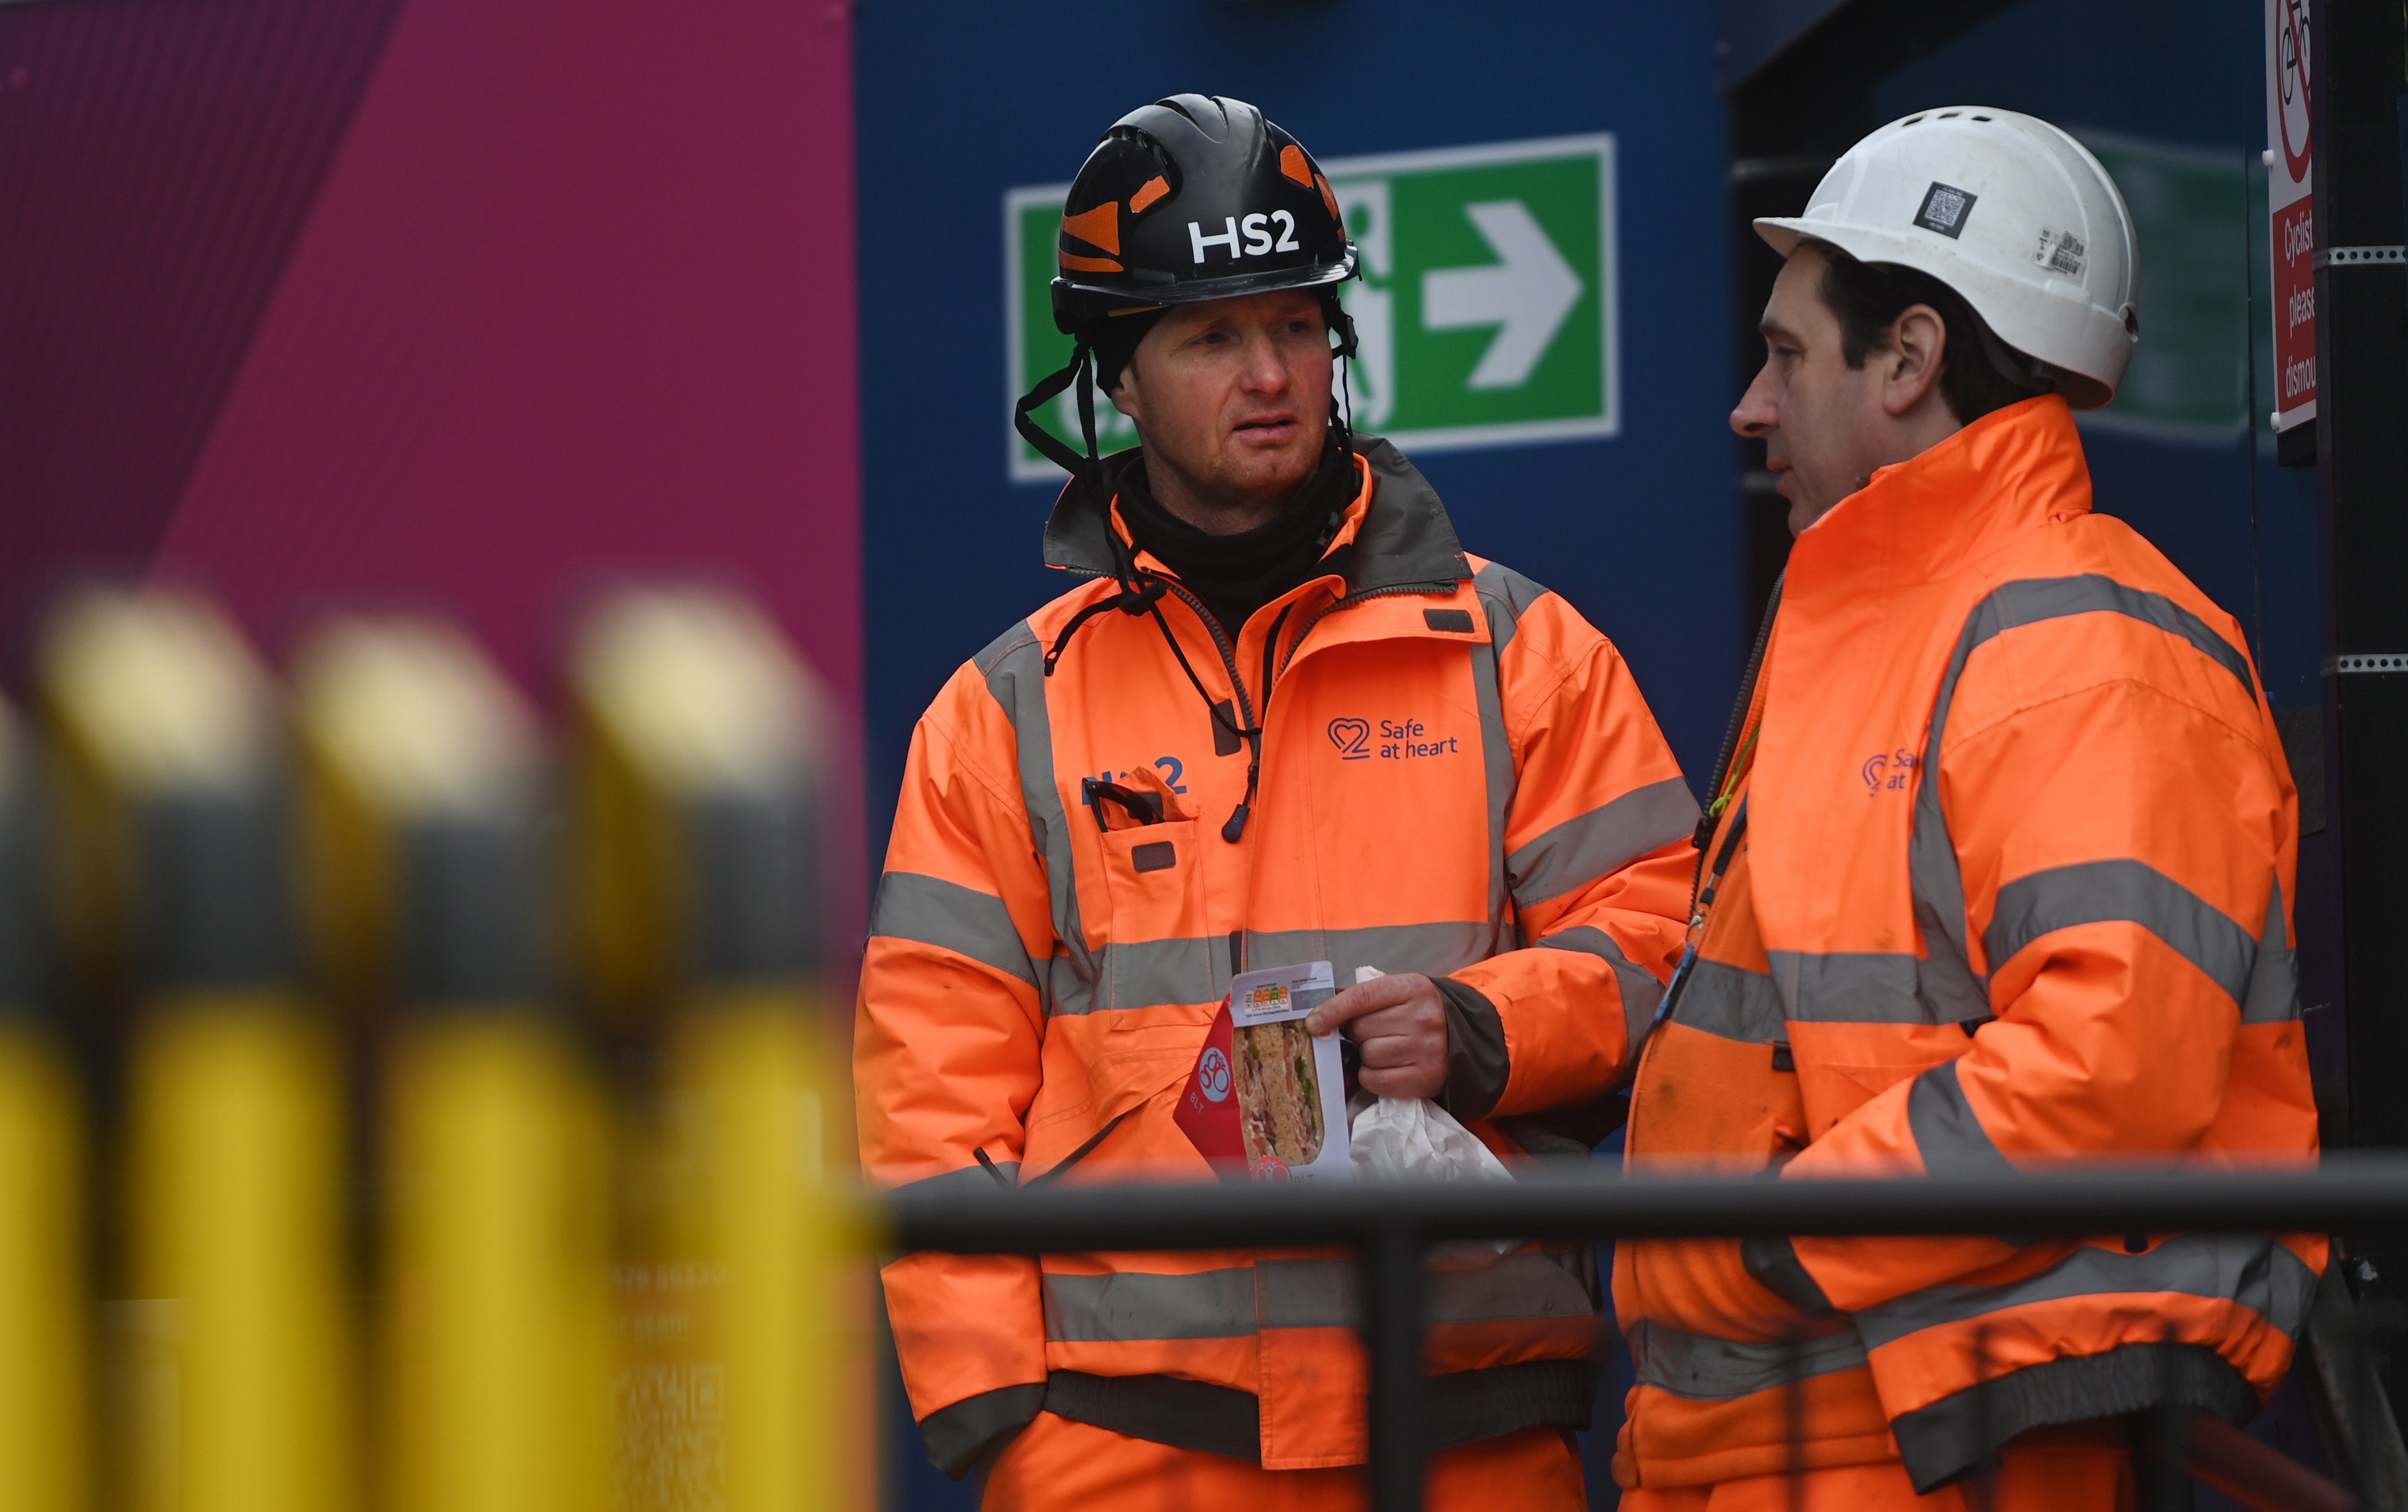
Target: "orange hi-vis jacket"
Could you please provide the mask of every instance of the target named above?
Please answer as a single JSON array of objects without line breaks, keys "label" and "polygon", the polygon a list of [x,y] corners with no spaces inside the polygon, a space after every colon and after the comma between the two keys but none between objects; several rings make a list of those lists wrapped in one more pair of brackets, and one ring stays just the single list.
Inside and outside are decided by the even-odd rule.
[{"label": "orange hi-vis jacket", "polygon": [[[1077,587],[995,641],[953,677],[915,730],[861,978],[854,1062],[864,1163],[877,1181],[980,1188],[996,1181],[1216,1178],[1172,1117],[1233,973],[1327,958],[1344,983],[1359,964],[1449,978],[1450,1106],[1501,1152],[1549,1148],[1543,1117],[1605,1096],[1680,948],[1698,806],[1616,650],[1563,601],[1513,572],[1463,553],[1435,492],[1390,445],[1359,437],[1361,484],[1314,579],[1262,606],[1229,644],[1197,602],[1175,585],[1159,606],[1186,659],[1235,723],[1215,721],[1150,616],[1103,612],[1061,639],[1074,616],[1116,592],[1109,578]],[[1230,1252],[901,1258],[883,1277],[911,1406],[939,1468],[962,1475],[1041,1409],[1132,1436],[1291,1469],[1361,1462],[1366,1393],[1351,1260],[1340,1254]],[[1433,1448],[1588,1419],[1600,1300],[1588,1250],[1526,1248],[1489,1267],[1432,1277]],[[1048,527],[1048,562],[1092,578],[1111,570],[1104,514],[1074,485]],[[1126,826],[1123,807],[1082,801],[1098,777],[1160,796],[1162,821]],[[1259,797],[1235,842],[1223,824],[1245,794],[1249,752],[1231,731],[1261,728]]]},{"label": "orange hi-vis jacket", "polygon": [[[2087,467],[2069,408],[2049,395],[1994,412],[1909,463],[1883,469],[1797,540],[1711,859],[1739,832],[1689,984],[1641,1060],[1627,1144],[1632,1167],[1783,1168],[1783,1179],[1869,1172],[1987,1173],[2076,1157],[2309,1163],[2317,1147],[2286,911],[2296,861],[2296,793],[2239,627],[2128,526],[2091,512]],[[1638,1371],[1616,1468],[1625,1484],[1672,1487],[1899,1457],[1918,1491],[1982,1468],[2016,1434],[2172,1404],[2245,1420],[2286,1369],[2327,1251],[2311,1237],[2136,1234],[2075,1242],[2013,1237],[1646,1243],[1619,1248],[1613,1293]]]}]

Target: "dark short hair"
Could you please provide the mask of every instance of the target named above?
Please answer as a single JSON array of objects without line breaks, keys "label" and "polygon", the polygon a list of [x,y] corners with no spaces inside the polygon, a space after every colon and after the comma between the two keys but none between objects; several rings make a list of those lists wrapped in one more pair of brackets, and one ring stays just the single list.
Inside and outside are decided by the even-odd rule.
[{"label": "dark short hair", "polygon": [[1842,355],[1849,368],[1860,369],[1872,352],[1886,349],[1898,319],[1914,305],[1928,305],[1940,315],[1946,331],[1939,386],[1944,402],[1960,425],[2005,407],[2056,389],[2052,380],[2020,381],[2002,369],[2002,362],[2032,362],[2000,341],[1962,296],[1934,277],[1905,265],[1864,262],[1828,243],[1813,242],[1827,261],[1819,284],[1820,296],[1841,323]]}]

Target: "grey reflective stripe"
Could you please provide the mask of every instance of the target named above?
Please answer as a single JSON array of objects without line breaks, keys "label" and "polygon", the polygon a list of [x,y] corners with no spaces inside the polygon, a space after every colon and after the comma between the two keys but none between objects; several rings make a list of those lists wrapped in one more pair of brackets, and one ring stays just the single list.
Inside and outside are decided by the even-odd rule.
[{"label": "grey reflective stripe", "polygon": [[2244,993],[2255,964],[2257,943],[2244,927],[2176,880],[2138,859],[2111,859],[2053,867],[2019,877],[1999,887],[1992,921],[1983,939],[1992,972],[2035,941],[2055,931],[2094,922],[2127,921],[2141,925],[2198,967],[2238,1003]]},{"label": "grey reflective stripe", "polygon": [[1517,632],[1519,617],[1549,591],[1533,580],[1499,563],[1491,563],[1475,572],[1472,582],[1476,592],[1484,599],[1496,652],[1500,656]]},{"label": "grey reflective stripe", "polygon": [[1676,777],[1628,792],[1606,804],[1553,827],[1509,855],[1506,865],[1516,903],[1526,907],[1558,896],[1609,876],[1641,857],[1674,842],[1691,837],[1700,812],[1685,779]]},{"label": "grey reflective stripe", "polygon": [[1006,905],[999,897],[939,877],[911,872],[887,871],[881,879],[868,930],[872,936],[909,940],[948,949],[1037,987],[1037,973]]},{"label": "grey reflective stripe", "polygon": [[1243,947],[1246,968],[1251,971],[1326,959],[1332,963],[1339,986],[1352,986],[1354,967],[1368,964],[1387,973],[1412,972],[1434,976],[1444,975],[1518,947],[1518,939],[1487,921],[1443,921],[1430,923],[1328,930],[1246,931]]},{"label": "grey reflective stripe", "polygon": [[2087,1244],[2037,1276],[1996,1286],[1942,1285],[1925,1289],[1852,1316],[1868,1348],[1877,1349],[1928,1328],[1961,1322],[2020,1305],[2082,1297],[2128,1296],[2167,1293],[2231,1301],[2253,1311],[2289,1336],[2299,1335],[2317,1283],[2316,1274],[2286,1248],[2262,1235],[2184,1234],[2139,1255]]},{"label": "grey reflective stripe", "polygon": [[1866,1348],[1852,1328],[1824,1336],[1764,1343],[1734,1341],[1691,1333],[1655,1319],[1641,1319],[1627,1332],[1638,1383],[1691,1400],[1729,1402],[1808,1378],[1868,1366]]},{"label": "grey reflective stripe", "polygon": [[1665,985],[1644,969],[1630,962],[1616,942],[1601,928],[1583,924],[1551,933],[1531,943],[1537,948],[1554,949],[1599,956],[1607,962],[1619,984],[1627,1044],[1636,1046],[1662,998]]},{"label": "grey reflective stripe", "polygon": [[[1254,1264],[1178,1275],[1132,1272],[1090,1276],[1046,1272],[1041,1278],[1047,1338],[1061,1343],[1245,1337],[1263,1328],[1353,1328],[1360,1323],[1355,1263],[1351,1258],[1264,1260]],[[1597,1316],[1602,1301],[1584,1277],[1594,1272],[1594,1252],[1584,1248],[1562,1251],[1523,1250],[1478,1270],[1431,1273],[1426,1280],[1431,1323],[1460,1323]]]},{"label": "grey reflective stripe", "polygon": [[1240,1337],[1255,1334],[1255,1279],[1253,1266],[1241,1266],[1179,1275],[1125,1272],[1096,1277],[1046,1272],[1041,1278],[1046,1338],[1057,1342],[1094,1342]]},{"label": "grey reflective stripe", "polygon": [[1973,1177],[2015,1174],[2015,1170],[1988,1134],[1964,1095],[1955,1060],[1934,1066],[1915,1077],[1909,1094],[1909,1124],[1928,1175]]},{"label": "grey reflective stripe", "polygon": [[1773,984],[1786,1017],[1796,1021],[1922,1024],[1941,1022],[1917,993],[1918,962],[1912,954],[1885,952],[1809,952],[1774,949],[1767,952]]},{"label": "grey reflective stripe", "polygon": [[1230,977],[1226,935],[1214,935],[1111,943],[1092,954],[1093,966],[1083,975],[1068,956],[1056,956],[1050,964],[1046,1011],[1049,1017],[1083,1015],[1096,1011],[1216,1002],[1226,994]]},{"label": "grey reflective stripe", "polygon": [[1961,871],[1941,803],[1935,768],[1944,752],[1944,729],[1959,680],[1972,650],[2010,629],[2086,613],[2118,613],[2178,635],[2235,677],[2254,700],[2257,692],[2246,657],[2191,613],[2159,594],[2138,590],[2096,574],[2004,582],[1971,610],[1942,679],[1917,769],[1917,789],[1910,848],[1910,871],[1915,918],[1924,938],[1926,958],[1917,989],[1934,1022],[1968,1020],[1989,1012],[1987,981],[1972,972],[1967,944],[1967,920]]},{"label": "grey reflective stripe", "polygon": [[1165,1005],[1207,1003],[1218,1000],[1227,991],[1226,936],[1206,936],[1111,943],[1098,957],[1097,979],[1104,984],[1106,1006],[1123,1009]]},{"label": "grey reflective stripe", "polygon": [[1040,990],[1044,1012],[1047,1017],[1082,1014],[1092,1011],[1097,1004],[1093,985],[1082,975],[1078,966],[1068,954],[1056,954],[1043,964]]},{"label": "grey reflective stripe", "polygon": [[[1432,1272],[1425,1279],[1428,1320],[1433,1323],[1461,1323],[1598,1316],[1603,1302],[1594,1289],[1594,1252],[1585,1247],[1566,1250],[1522,1249],[1477,1270]],[[1350,1258],[1260,1261],[1255,1267],[1261,1323],[1266,1328],[1357,1327],[1360,1321],[1356,1262]]]},{"label": "grey reflective stripe", "polygon": [[974,660],[989,689],[1014,726],[1023,796],[1037,853],[1042,858],[1047,872],[1052,920],[1057,942],[1084,978],[1094,981],[1092,955],[1086,948],[1076,892],[1072,848],[1067,815],[1055,779],[1050,718],[1045,696],[1041,645],[1025,620],[980,652]]},{"label": "grey reflective stripe", "polygon": [[997,1161],[995,1167],[1004,1179],[1000,1182],[983,1167],[976,1164],[889,1188],[891,1191],[910,1191],[915,1193],[988,1191],[999,1186],[1016,1186],[1022,1163],[1016,1161]]},{"label": "grey reflective stripe", "polygon": [[2302,1017],[2295,958],[2278,877],[2271,893],[2268,913],[2253,968],[2242,999],[2241,1021],[2245,1024],[2294,1021]]},{"label": "grey reflective stripe", "polygon": [[1694,964],[1674,1020],[1684,1027],[1727,1039],[1768,1045],[1786,1038],[1784,1016],[1770,976],[1718,962],[1699,958]]},{"label": "grey reflective stripe", "polygon": [[[1480,725],[1489,825],[1487,897],[1489,917],[1501,934],[1512,930],[1513,949],[1520,944],[1517,922],[1510,906],[1505,846],[1516,782],[1512,749],[1503,719],[1498,657],[1502,644],[1467,646]],[[1494,633],[1500,620],[1496,600],[1483,597]]]}]

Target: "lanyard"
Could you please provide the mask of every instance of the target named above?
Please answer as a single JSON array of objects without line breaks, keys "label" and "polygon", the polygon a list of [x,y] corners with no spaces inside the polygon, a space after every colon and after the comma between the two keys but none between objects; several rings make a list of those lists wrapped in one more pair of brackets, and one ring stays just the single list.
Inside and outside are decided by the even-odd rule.
[{"label": "lanyard", "polygon": [[[1670,1019],[1693,972],[1720,887],[1744,836],[1747,825],[1747,800],[1742,799],[1712,863],[1705,876],[1689,921],[1684,954],[1639,1045],[1631,1048],[1634,1063],[1637,1052],[1661,1024]],[[1727,804],[1729,795],[1727,789],[1715,805],[1717,811]]]},{"label": "lanyard", "polygon": [[[1636,1041],[1627,1048],[1624,1069],[1613,1090],[1627,1092],[1636,1077],[1641,1054],[1656,1031],[1672,1017],[1698,959],[1701,943],[1720,887],[1744,836],[1747,821],[1747,801],[1742,797],[1711,864],[1703,873],[1701,888],[1694,903],[1684,953],[1654,1014]],[[1717,814],[1726,806],[1739,777],[1736,771],[1713,808]],[[1743,766],[1745,749],[1734,767]]]}]

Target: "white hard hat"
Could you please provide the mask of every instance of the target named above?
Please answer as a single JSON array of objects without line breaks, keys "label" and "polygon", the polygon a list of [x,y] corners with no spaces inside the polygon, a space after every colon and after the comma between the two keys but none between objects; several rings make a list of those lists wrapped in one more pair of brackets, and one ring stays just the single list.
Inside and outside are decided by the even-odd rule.
[{"label": "white hard hat", "polygon": [[2097,408],[2111,401],[2138,343],[2138,250],[2133,222],[2114,182],[2092,154],[2066,132],[2032,116],[1982,107],[1953,107],[1915,113],[1875,130],[1843,154],[1817,185],[1802,216],[1756,220],[1757,233],[1784,258],[1806,237],[1830,244],[1863,262],[1901,264],[1929,274],[1961,295],[2006,345],[2063,371],[2062,391],[2074,408]]}]

